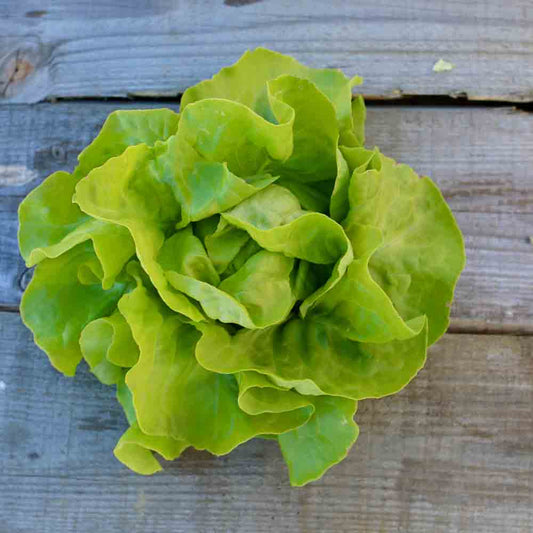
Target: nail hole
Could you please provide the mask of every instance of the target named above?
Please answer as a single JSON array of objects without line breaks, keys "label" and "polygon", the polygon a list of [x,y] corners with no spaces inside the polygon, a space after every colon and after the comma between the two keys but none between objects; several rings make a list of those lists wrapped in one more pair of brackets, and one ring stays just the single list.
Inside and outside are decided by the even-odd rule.
[{"label": "nail hole", "polygon": [[64,148],[62,146],[58,145],[53,145],[51,148],[51,154],[53,158],[57,160],[62,162],[66,160],[66,152]]}]

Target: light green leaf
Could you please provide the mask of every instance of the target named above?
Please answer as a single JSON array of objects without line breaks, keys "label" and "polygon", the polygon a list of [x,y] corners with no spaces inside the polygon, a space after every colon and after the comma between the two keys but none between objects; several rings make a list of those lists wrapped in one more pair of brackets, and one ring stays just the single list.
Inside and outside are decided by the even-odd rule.
[{"label": "light green leaf", "polygon": [[390,299],[371,276],[368,267],[369,260],[377,248],[383,245],[383,238],[380,230],[373,227],[354,224],[346,229],[358,258],[349,266],[345,275],[334,288],[327,293],[312,310],[312,317],[339,330],[339,333],[353,340],[364,342],[388,342],[394,340],[404,340],[419,334],[426,324],[425,316],[414,317],[406,323],[394,307]]},{"label": "light green leaf", "polygon": [[130,146],[141,144],[152,146],[166,140],[177,132],[180,115],[169,109],[160,109],[134,110],[120,110],[112,112],[107,118],[97,137],[78,156],[79,163],[74,173],[77,180],[88,175],[90,171],[102,165],[109,159],[120,155]]},{"label": "light green leaf", "polygon": [[93,219],[82,212],[76,204],[71,202],[77,180],[74,176],[65,172],[57,172],[50,176],[24,199],[19,208],[20,223],[18,236],[21,252],[28,266],[32,266],[47,258],[55,258],[84,241],[92,240],[95,252],[103,268],[102,286],[106,289],[110,288],[123,267],[135,252],[133,241],[125,228]]},{"label": "light green leaf", "polygon": [[301,486],[320,478],[327,469],[343,460],[358,436],[360,430],[353,420],[357,405],[356,401],[334,397],[322,396],[312,399],[315,411],[310,420],[305,424],[293,430],[278,436],[278,441],[284,458],[288,466],[291,485],[296,486]]},{"label": "light green leaf", "polygon": [[115,365],[108,360],[106,355],[113,341],[112,339],[113,331],[104,319],[98,319],[91,322],[83,329],[79,340],[81,351],[85,360],[88,364],[92,373],[104,384],[109,385],[116,384],[123,376],[123,369],[119,366]]},{"label": "light green leaf", "polygon": [[308,413],[297,410],[286,413],[268,413],[252,416],[243,412],[238,405],[238,385],[234,376],[209,372],[197,363],[194,352],[200,334],[193,326],[183,323],[142,287],[139,287],[120,300],[119,309],[130,325],[135,339],[140,348],[139,362],[126,374],[126,382],[132,393],[139,426],[144,433],[151,435],[162,435],[185,441],[199,449],[206,449],[212,453],[219,455],[227,453],[240,444],[259,434],[278,434],[297,427],[306,421]]},{"label": "light green leaf", "polygon": [[264,249],[321,265],[334,264],[328,279],[319,289],[305,299],[300,308],[303,317],[341,278],[353,257],[351,245],[340,225],[323,214],[300,211],[298,200],[287,190],[274,184],[241,203],[231,211],[222,214],[223,218],[232,225],[247,232]]},{"label": "light green leaf", "polygon": [[203,367],[214,372],[231,373],[254,371],[266,375],[282,387],[293,387],[299,392],[307,395],[326,394],[355,399],[384,396],[395,393],[406,385],[422,367],[425,361],[427,332],[426,327],[416,336],[404,341],[397,341],[381,344],[355,342],[341,335],[336,329],[310,320],[292,319],[283,324],[259,330],[241,330],[232,336],[221,326],[204,324],[200,326],[202,336],[196,348],[196,358]]},{"label": "light green leaf", "polygon": [[292,153],[289,158],[281,163],[273,164],[273,173],[304,183],[333,180],[336,174],[336,150],[339,134],[335,119],[335,109],[325,95],[318,90],[314,84],[304,79],[287,76],[281,76],[268,83],[269,94],[292,108],[295,116],[293,127],[294,140]]},{"label": "light green leaf", "polygon": [[304,79],[290,76],[281,76],[276,79],[268,82],[269,97],[278,99],[293,109],[295,114],[293,130],[294,134],[294,146],[291,156],[285,161],[279,163],[273,162],[269,169],[271,173],[280,176],[279,183],[293,192],[304,208],[322,212],[327,211],[337,171],[336,150],[339,132],[335,117],[335,108],[323,93],[311,82]]},{"label": "light green leaf", "polygon": [[345,223],[346,227],[355,224],[378,227],[383,237],[382,245],[374,252],[369,261],[369,269],[374,280],[381,286],[405,321],[424,315],[428,318],[429,344],[435,342],[448,327],[450,307],[456,282],[465,264],[464,244],[461,233],[450,210],[438,189],[429,178],[419,178],[412,169],[380,154],[381,170],[370,170],[356,175],[350,182],[350,212]]},{"label": "light green leaf", "polygon": [[[115,309],[117,302],[127,287],[125,283],[116,283],[108,290],[102,289],[101,282],[103,273],[90,241],[78,245],[57,258],[43,260],[36,267],[33,277],[22,298],[20,311],[23,322],[32,330],[36,344],[46,352],[52,365],[61,372],[70,376],[74,375],[77,366],[82,357],[79,340],[83,328],[90,322],[100,317],[108,315]],[[93,273],[94,278],[90,284],[80,283],[79,276],[80,269],[86,269]]]},{"label": "light green leaf", "polygon": [[122,315],[117,310],[110,316],[97,319],[89,323],[82,331],[79,342],[83,356],[89,365],[91,370],[102,383],[109,385],[116,383],[122,378],[123,374],[122,366],[128,368],[134,365],[138,360],[139,350],[132,336],[129,326]]},{"label": "light green leaf", "polygon": [[149,276],[164,302],[172,309],[198,322],[204,319],[200,310],[185,295],[171,287],[166,279],[164,270],[157,259],[165,240],[165,235],[179,215],[180,208],[173,195],[170,187],[157,172],[154,149],[141,144],[126,149],[121,156],[110,159],[103,165],[91,171],[87,177],[79,182],[76,188],[75,200],[86,213],[96,218],[124,226],[129,230],[135,243],[137,256],[142,267]]},{"label": "light green leaf", "polygon": [[183,108],[180,125],[177,135],[168,142],[170,150],[175,150],[180,164],[177,172],[184,177],[191,173],[194,166],[198,161],[224,162],[233,174],[243,177],[261,174],[261,170],[270,161],[285,161],[293,152],[293,129],[295,117],[294,109],[275,97],[273,100],[276,123],[269,122],[241,103],[227,100],[215,99],[202,100]]},{"label": "light green leaf", "polygon": [[223,281],[218,288],[201,281],[169,270],[166,275],[171,285],[189,296],[199,301],[205,313],[211,318],[226,323],[237,324],[250,329],[272,325],[283,321],[288,315],[295,302],[291,289],[290,276],[293,265],[293,260],[282,255],[265,251],[261,251],[254,255],[234,274]]},{"label": "light green leaf", "polygon": [[161,470],[162,468],[159,462],[151,452],[156,452],[168,460],[176,459],[189,445],[184,441],[162,436],[147,435],[141,431],[137,423],[134,423],[120,438],[114,450],[114,454],[117,459],[130,469],[139,474],[149,475]]}]

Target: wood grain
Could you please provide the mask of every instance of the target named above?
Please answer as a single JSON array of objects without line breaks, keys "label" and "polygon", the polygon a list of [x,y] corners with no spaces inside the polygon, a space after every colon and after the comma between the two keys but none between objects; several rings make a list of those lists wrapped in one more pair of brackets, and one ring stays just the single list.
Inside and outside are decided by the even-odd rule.
[{"label": "wood grain", "polygon": [[[380,106],[368,108],[368,145],[379,145],[385,153],[411,165],[422,174],[429,174],[442,189],[453,210],[464,233],[467,247],[468,265],[458,285],[452,324],[456,331],[500,331],[533,332],[533,246],[529,238],[533,233],[533,115],[506,108],[440,108]],[[16,211],[21,198],[49,173],[59,169],[73,169],[78,153],[95,135],[108,113],[116,108],[148,107],[162,104],[86,103],[40,104],[36,106],[5,106],[0,108],[0,120],[4,127],[0,132],[0,306],[17,306],[28,275],[18,253],[16,238]]]},{"label": "wood grain", "polygon": [[73,380],[54,372],[15,313],[0,313],[0,518],[0,533],[162,532],[351,532],[466,533],[524,533],[533,529],[533,422],[530,411],[533,404],[533,337],[446,335],[433,349],[425,369],[403,392],[387,399],[363,401],[356,419],[362,428],[360,438],[346,460],[329,471],[321,480],[298,490],[290,488],[281,456],[274,442],[253,441],[218,459],[203,452],[190,451],[159,475],[142,478],[124,469],[110,453],[126,424],[110,388],[102,386],[83,368]]},{"label": "wood grain", "polygon": [[[463,0],[428,2],[424,0],[363,0],[356,2],[337,0],[322,2],[275,0],[264,1],[234,0],[129,0],[116,3],[103,0],[21,0],[17,2],[0,0],[0,94],[4,102],[34,102],[53,97],[112,96],[173,96],[236,60],[246,49],[264,46],[292,55],[311,66],[342,68],[348,75],[359,74],[367,80],[362,90],[365,95],[380,98],[397,97],[403,94],[448,95],[465,95],[472,99],[496,99],[514,101],[531,101],[533,97],[533,43],[531,37],[533,11],[530,0]],[[456,65],[452,71],[437,73],[431,69],[440,57]]]}]

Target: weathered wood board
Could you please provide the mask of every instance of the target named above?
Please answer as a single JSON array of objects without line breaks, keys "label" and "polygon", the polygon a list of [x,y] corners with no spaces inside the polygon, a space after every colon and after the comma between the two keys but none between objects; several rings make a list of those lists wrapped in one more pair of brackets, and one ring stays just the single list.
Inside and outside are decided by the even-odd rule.
[{"label": "weathered wood board", "polygon": [[[368,108],[368,145],[377,145],[387,154],[411,165],[421,174],[429,174],[442,189],[454,212],[465,235],[468,263],[457,289],[456,302],[453,309],[453,326],[456,331],[476,331],[483,330],[525,332],[533,330],[533,245],[529,239],[533,230],[533,115],[506,108],[480,108],[474,107],[440,108],[380,106]],[[151,106],[162,104],[84,103],[40,104],[36,106],[5,106],[0,108],[0,121],[4,126],[0,132],[0,305],[17,307],[25,280],[23,263],[18,254],[16,239],[16,211],[21,198],[47,175],[56,170],[73,168],[78,153],[96,134],[108,113],[114,109]]]},{"label": "weathered wood board", "polygon": [[[34,102],[53,97],[114,96],[142,95],[173,96],[200,80],[211,76],[222,67],[235,61],[245,49],[265,46],[292,55],[311,66],[341,68],[349,75],[360,74],[367,80],[362,90],[365,95],[379,98],[396,97],[406,94],[466,95],[472,99],[496,99],[514,101],[533,101],[533,47],[532,40],[533,10],[530,0],[428,2],[424,0],[364,0],[353,2],[334,0],[323,2],[276,0],[131,0],[119,3],[102,0],[18,0],[1,0],[0,5],[0,102]],[[432,67],[440,57],[456,66],[449,72],[434,72]]]},{"label": "weathered wood board", "polygon": [[533,337],[466,335],[446,335],[430,352],[429,361],[418,377],[399,394],[386,399],[362,401],[356,418],[362,434],[346,460],[329,471],[320,481],[299,489],[290,489],[285,466],[274,442],[251,441],[221,459],[192,450],[155,477],[142,477],[129,472],[114,459],[111,449],[127,425],[110,388],[101,385],[83,367],[75,379],[63,377],[51,368],[44,354],[37,349],[17,314],[0,312],[0,533],[171,532],[352,532],[465,533],[524,533],[533,529],[533,416]]}]

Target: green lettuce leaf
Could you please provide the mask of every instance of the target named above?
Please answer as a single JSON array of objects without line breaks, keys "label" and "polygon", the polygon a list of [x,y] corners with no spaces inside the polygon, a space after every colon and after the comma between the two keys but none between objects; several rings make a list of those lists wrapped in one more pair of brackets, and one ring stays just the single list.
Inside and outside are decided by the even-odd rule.
[{"label": "green lettuce leaf", "polygon": [[272,121],[277,120],[272,110],[268,82],[284,75],[288,75],[313,82],[316,86],[330,101],[335,108],[337,120],[340,129],[350,130],[353,126],[353,121],[351,113],[351,89],[360,79],[348,79],[341,71],[332,69],[315,69],[307,67],[290,57],[262,48],[257,49],[245,52],[238,62],[232,66],[224,68],[210,80],[206,80],[186,90],[181,100],[182,110],[194,102],[215,98],[221,98],[242,103],[266,119]]},{"label": "green lettuce leaf", "polygon": [[130,327],[121,314],[116,310],[111,316],[97,319],[91,322],[82,330],[79,340],[81,351],[91,370],[101,382],[107,385],[118,383],[123,377],[123,367],[129,368],[137,362],[139,354],[138,348],[132,336]]},{"label": "green lettuce leaf", "polygon": [[320,300],[313,310],[313,317],[326,324],[337,329],[346,337],[357,341],[383,343],[395,340],[404,340],[419,334],[426,324],[425,315],[415,317],[405,322],[387,295],[372,277],[368,267],[369,261],[377,249],[384,244],[381,231],[376,227],[353,224],[346,230],[358,257],[348,268],[346,274],[334,288]]},{"label": "green lettuce leaf", "polygon": [[147,435],[141,431],[136,421],[132,426],[129,427],[119,440],[114,450],[114,454],[117,459],[133,471],[140,474],[149,475],[162,470],[160,463],[154,456],[152,452],[156,452],[167,460],[177,459],[188,446],[186,442],[168,437],[162,436]]},{"label": "green lettuce leaf", "polygon": [[78,157],[79,163],[74,173],[77,178],[86,177],[90,171],[104,164],[107,160],[120,155],[130,146],[141,144],[152,146],[166,140],[177,132],[180,115],[169,109],[152,109],[148,110],[119,110],[111,113],[106,120],[99,133],[92,143],[83,150]]},{"label": "green lettuce leaf", "polygon": [[109,314],[115,309],[118,301],[126,289],[127,284],[117,282],[107,290],[102,289],[101,279],[104,274],[90,242],[83,242],[55,259],[45,259],[37,265],[32,279],[23,295],[20,309],[22,320],[33,332],[35,341],[47,354],[52,365],[58,370],[67,375],[74,375],[76,368],[82,357],[79,339],[82,330],[89,322]]},{"label": "green lettuce leaf", "polygon": [[[353,420],[357,405],[356,401],[330,396],[319,396],[312,399],[315,410],[310,420],[305,424],[293,430],[278,436],[278,441],[284,458],[288,466],[291,485],[296,486],[301,486],[320,478],[326,470],[343,460],[358,436],[360,430]],[[301,452],[306,449],[306,453]]]},{"label": "green lettuce leaf", "polygon": [[128,232],[124,228],[93,219],[82,213],[78,206],[71,202],[77,180],[74,176],[65,172],[58,172],[53,174],[26,197],[19,207],[20,226],[19,237],[21,253],[28,266],[33,266],[46,258],[56,258],[82,242],[92,240],[95,252],[101,264],[103,271],[102,285],[106,290],[112,286],[116,277],[135,252],[134,244]]},{"label": "green lettuce leaf", "polygon": [[266,375],[279,385],[294,388],[300,393],[318,395],[324,394],[356,399],[380,397],[395,393],[406,385],[423,366],[426,356],[427,328],[423,328],[417,335],[406,340],[383,343],[364,343],[353,341],[339,333],[338,329],[312,320],[292,319],[281,325],[257,330],[243,329],[232,335],[223,327],[212,324],[199,326],[203,334],[196,347],[196,358],[203,367],[213,372],[230,373],[253,371]]},{"label": "green lettuce leaf", "polygon": [[239,390],[239,395],[238,399],[239,407],[245,412],[251,415],[255,415],[265,413],[280,413],[290,411],[297,409],[306,409],[310,416],[314,411],[314,406],[311,400],[307,397],[302,395],[291,389],[277,385],[266,376],[252,371],[247,371],[236,374]]},{"label": "green lettuce leaf", "polygon": [[430,345],[443,334],[449,323],[450,308],[456,283],[465,263],[464,245],[461,233],[449,208],[438,189],[429,178],[419,178],[411,168],[379,154],[380,168],[358,173],[351,180],[349,193],[350,211],[344,224],[348,229],[355,224],[379,227],[383,239],[381,245],[370,257],[369,268],[373,279],[379,284],[403,318],[408,321],[425,314],[428,320],[428,341]]},{"label": "green lettuce leaf", "polygon": [[120,300],[119,309],[130,325],[135,339],[140,348],[139,362],[126,373],[126,383],[132,394],[139,427],[147,435],[164,435],[187,442],[198,449],[205,449],[217,455],[226,454],[238,445],[259,434],[279,434],[299,426],[307,420],[309,413],[297,410],[280,413],[265,413],[252,416],[241,410],[238,404],[239,389],[235,376],[211,372],[199,365],[195,357],[195,348],[200,335],[196,328],[181,321],[176,315],[171,313],[143,287],[138,287]]}]

